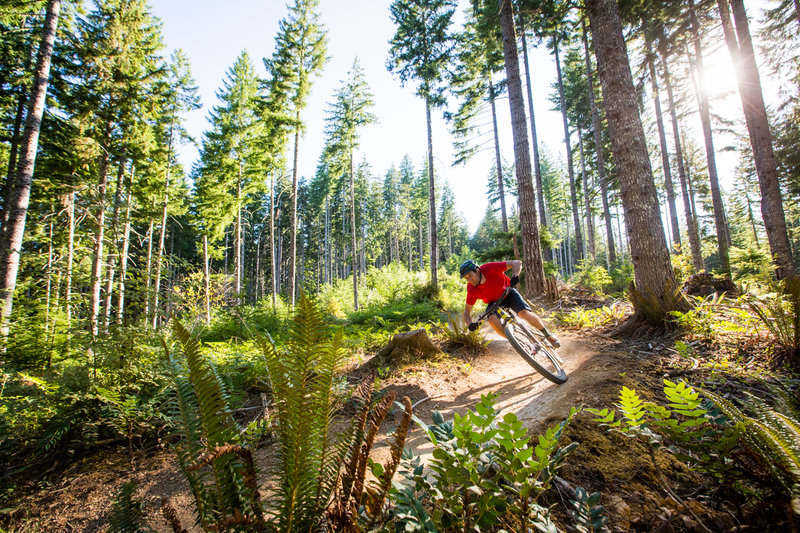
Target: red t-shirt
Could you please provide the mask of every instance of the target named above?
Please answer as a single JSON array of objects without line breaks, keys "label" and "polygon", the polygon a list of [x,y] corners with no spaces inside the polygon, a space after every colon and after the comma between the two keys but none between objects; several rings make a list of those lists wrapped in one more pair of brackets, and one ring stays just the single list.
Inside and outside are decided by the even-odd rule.
[{"label": "red t-shirt", "polygon": [[497,300],[503,293],[506,287],[510,285],[510,278],[504,274],[508,267],[505,261],[484,264],[479,267],[482,274],[486,281],[476,287],[470,284],[467,285],[467,294],[466,301],[467,305],[474,305],[479,298],[488,303]]}]

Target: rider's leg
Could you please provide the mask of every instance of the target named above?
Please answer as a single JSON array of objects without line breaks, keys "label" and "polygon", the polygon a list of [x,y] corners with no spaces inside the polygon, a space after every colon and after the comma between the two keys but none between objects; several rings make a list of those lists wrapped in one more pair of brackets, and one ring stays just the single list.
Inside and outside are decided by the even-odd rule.
[{"label": "rider's leg", "polygon": [[545,328],[545,326],[543,322],[538,315],[529,310],[523,309],[517,313],[519,317],[523,318],[527,322],[537,329],[537,330],[541,330]]},{"label": "rider's leg", "polygon": [[487,320],[492,327],[501,337],[506,338],[502,325],[501,321],[497,315],[491,315]]},{"label": "rider's leg", "polygon": [[524,309],[516,313],[534,327],[541,331],[545,334],[547,340],[553,347],[557,348],[561,346],[560,340],[554,335],[547,330],[543,322],[538,315],[528,310]]}]

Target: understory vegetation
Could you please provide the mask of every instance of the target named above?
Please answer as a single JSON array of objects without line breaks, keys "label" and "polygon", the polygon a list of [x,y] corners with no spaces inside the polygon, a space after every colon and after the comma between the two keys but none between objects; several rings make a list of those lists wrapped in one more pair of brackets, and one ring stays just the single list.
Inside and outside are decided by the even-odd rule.
[{"label": "understory vegetation", "polygon": [[[581,531],[604,531],[609,514],[596,487],[582,488],[556,477],[582,439],[560,443],[572,420],[586,431],[587,417],[577,403],[569,417],[534,437],[513,414],[500,415],[489,394],[462,416],[446,421],[439,413],[428,423],[413,415],[410,401],[399,402],[380,388],[380,377],[393,369],[378,367],[361,382],[349,381],[344,367],[357,367],[399,332],[423,328],[444,349],[479,354],[486,342],[480,332],[468,332],[460,318],[464,287],[455,276],[441,272],[439,290],[431,290],[425,277],[393,264],[361,279],[362,308],[352,311],[352,284],[345,281],[325,288],[316,299],[303,297],[293,315],[284,303],[218,309],[210,326],[188,313],[173,321],[170,332],[125,327],[99,342],[70,341],[70,350],[17,368],[6,362],[0,394],[2,498],[6,506],[67,463],[113,445],[133,458],[168,445],[175,451],[196,500],[198,520],[204,529],[297,531],[301,524],[353,530],[442,531],[470,529],[531,528],[549,532],[566,519]],[[736,296],[689,297],[693,306],[685,312],[674,312],[667,352],[669,362],[687,381],[665,381],[666,403],[646,400],[632,387],[623,389],[614,409],[599,404],[583,411],[594,413],[603,426],[645,444],[648,453],[639,457],[659,472],[666,452],[704,476],[707,490],[738,505],[739,521],[760,520],[769,509],[790,520],[800,496],[797,382],[793,380],[797,356],[798,282],[794,277],[780,285],[767,286]],[[562,328],[578,332],[610,332],[631,313],[629,304],[610,295],[566,289],[553,316]],[[153,510],[135,498],[135,487],[121,486],[110,518],[114,531],[138,531],[153,519]],[[402,446],[413,416],[435,447],[427,466]],[[382,465],[368,457],[385,419],[394,435],[390,462]],[[257,473],[250,450],[276,442],[280,461],[275,471]],[[687,517],[696,511],[675,492],[669,473],[658,473],[658,484]],[[556,484],[570,496],[564,508],[554,509],[548,492]],[[256,418],[239,416],[262,393],[269,399]],[[173,525],[178,519],[167,503],[161,513]],[[652,383],[643,385],[647,399],[659,396]],[[334,421],[343,415],[352,421],[344,432]],[[33,337],[24,349],[37,351]]]}]

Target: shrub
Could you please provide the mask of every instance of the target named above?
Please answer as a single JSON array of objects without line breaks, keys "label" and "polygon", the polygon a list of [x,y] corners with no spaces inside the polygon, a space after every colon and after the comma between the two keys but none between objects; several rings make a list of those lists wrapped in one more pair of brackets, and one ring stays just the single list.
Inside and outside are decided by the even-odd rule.
[{"label": "shrub", "polygon": [[428,474],[417,458],[409,459],[403,474],[410,483],[398,488],[394,494],[394,531],[467,531],[490,530],[501,527],[524,531],[534,528],[543,531],[555,530],[548,510],[537,503],[540,496],[551,484],[564,460],[577,443],[559,447],[559,441],[565,427],[578,411],[573,408],[565,421],[549,429],[536,440],[529,437],[521,421],[512,412],[500,417],[494,406],[495,395],[482,396],[479,403],[463,417],[455,413],[453,421],[445,421],[439,412],[433,412],[433,425],[429,426],[415,417],[434,446]]},{"label": "shrub", "polygon": [[580,287],[596,293],[602,292],[612,285],[612,278],[604,267],[594,264],[591,259],[585,259],[580,261],[574,274],[571,279],[572,283]]},{"label": "shrub", "polygon": [[800,275],[785,279],[783,286],[782,294],[773,295],[760,299],[754,298],[748,302],[751,308],[773,336],[784,351],[786,359],[790,364],[796,367],[800,364]]}]

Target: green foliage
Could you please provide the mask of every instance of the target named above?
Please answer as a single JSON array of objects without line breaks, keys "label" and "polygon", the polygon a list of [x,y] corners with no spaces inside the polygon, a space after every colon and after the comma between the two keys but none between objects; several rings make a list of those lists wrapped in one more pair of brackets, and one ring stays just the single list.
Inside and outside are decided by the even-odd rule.
[{"label": "green foliage", "polygon": [[338,478],[338,472],[347,451],[348,436],[346,432],[338,436],[332,434],[332,419],[337,400],[333,388],[335,373],[345,359],[342,330],[331,328],[322,312],[307,297],[301,296],[292,324],[285,350],[279,350],[273,342],[260,337],[259,343],[263,352],[275,407],[274,414],[277,427],[279,462],[278,472],[279,484],[274,497],[274,520],[280,531],[309,531],[318,526]]},{"label": "green foliage", "polygon": [[404,475],[413,484],[397,488],[394,514],[395,530],[415,531],[452,530],[462,531],[491,529],[503,526],[524,530],[533,527],[543,531],[555,530],[547,510],[536,503],[539,496],[549,487],[566,457],[578,443],[558,447],[564,428],[578,411],[574,408],[565,421],[549,429],[536,440],[529,438],[521,421],[511,412],[500,418],[494,407],[495,395],[487,395],[464,416],[454,415],[454,420],[446,422],[439,413],[434,413],[434,425],[429,426],[415,417],[434,446],[433,457],[429,463],[430,473],[425,473],[418,457],[408,463]]},{"label": "green foliage", "polygon": [[741,429],[740,433],[748,448],[757,455],[762,464],[791,500],[793,512],[800,516],[800,412],[796,398],[792,397],[788,390],[778,385],[768,385],[770,389],[780,400],[775,404],[784,406],[783,412],[771,407],[766,402],[747,392],[747,399],[742,401],[744,410],[737,408],[732,402],[720,395],[706,389],[700,389],[722,412],[733,426]]},{"label": "green foliage", "polygon": [[152,531],[146,524],[143,517],[143,502],[135,498],[136,484],[134,481],[128,481],[121,485],[113,502],[111,512],[109,516],[109,533],[140,533]]},{"label": "green foliage", "polygon": [[463,314],[455,313],[449,313],[446,317],[446,321],[442,322],[441,335],[449,347],[453,348],[457,347],[461,347],[474,352],[479,352],[484,350],[489,341],[480,329],[473,331],[469,331],[464,322]]},{"label": "green foliage", "polygon": [[173,330],[180,343],[180,354],[173,355],[164,344],[171,363],[174,394],[170,406],[174,421],[175,433],[179,440],[175,445],[175,451],[182,469],[188,480],[195,499],[199,522],[205,530],[222,527],[238,531],[247,530],[247,524],[263,524],[263,519],[260,498],[255,482],[255,474],[252,460],[247,453],[230,446],[239,442],[239,430],[230,412],[227,394],[215,368],[201,353],[199,340],[191,335],[179,322],[174,321]]},{"label": "green foliage", "polygon": [[[800,405],[791,389],[784,385],[761,382],[772,399],[772,405],[748,391],[740,401],[742,408],[737,407],[734,402],[711,390],[691,387],[682,382],[676,383],[664,379],[664,392],[667,399],[666,405],[643,401],[634,390],[623,387],[616,407],[620,412],[608,409],[586,409],[598,417],[596,421],[612,430],[648,442],[651,451],[662,448],[672,453],[679,459],[703,470],[747,494],[757,489],[763,493],[779,489],[790,499],[795,513],[800,515]],[[751,457],[758,459],[759,467],[754,473]]]},{"label": "green foliage", "polygon": [[704,298],[687,296],[693,307],[683,311],[671,311],[670,315],[680,327],[685,329],[694,336],[715,343],[730,343],[739,338],[750,336],[756,325],[754,317],[743,308],[741,299],[731,300],[723,294],[716,293]]},{"label": "green foliage", "polygon": [[755,298],[747,302],[761,322],[775,338],[777,342],[784,351],[787,362],[795,367],[800,363],[800,275],[785,279],[782,293],[759,299]]},{"label": "green foliage", "polygon": [[575,497],[572,501],[572,508],[571,513],[575,521],[578,533],[597,533],[610,531],[606,528],[607,518],[603,515],[604,507],[599,504],[601,494],[596,492],[590,495],[581,487],[575,488]]},{"label": "green foliage", "polygon": [[571,282],[579,287],[589,290],[596,293],[601,293],[611,287],[613,280],[605,268],[599,265],[595,265],[591,259],[585,259],[580,261],[572,278]]},{"label": "green foliage", "polygon": [[614,294],[623,293],[627,291],[630,285],[634,280],[633,262],[627,261],[612,268],[610,274],[612,281],[609,291]]},{"label": "green foliage", "polygon": [[738,283],[747,284],[749,285],[754,284],[764,286],[768,286],[774,277],[774,268],[769,253],[763,249],[751,244],[745,248],[731,247],[730,252],[730,256],[733,279]]},{"label": "green foliage", "polygon": [[582,329],[588,329],[605,327],[611,325],[618,325],[627,315],[630,307],[620,302],[616,302],[611,305],[592,309],[577,308],[565,314],[561,313],[556,314],[556,319],[563,325],[569,328]]}]

